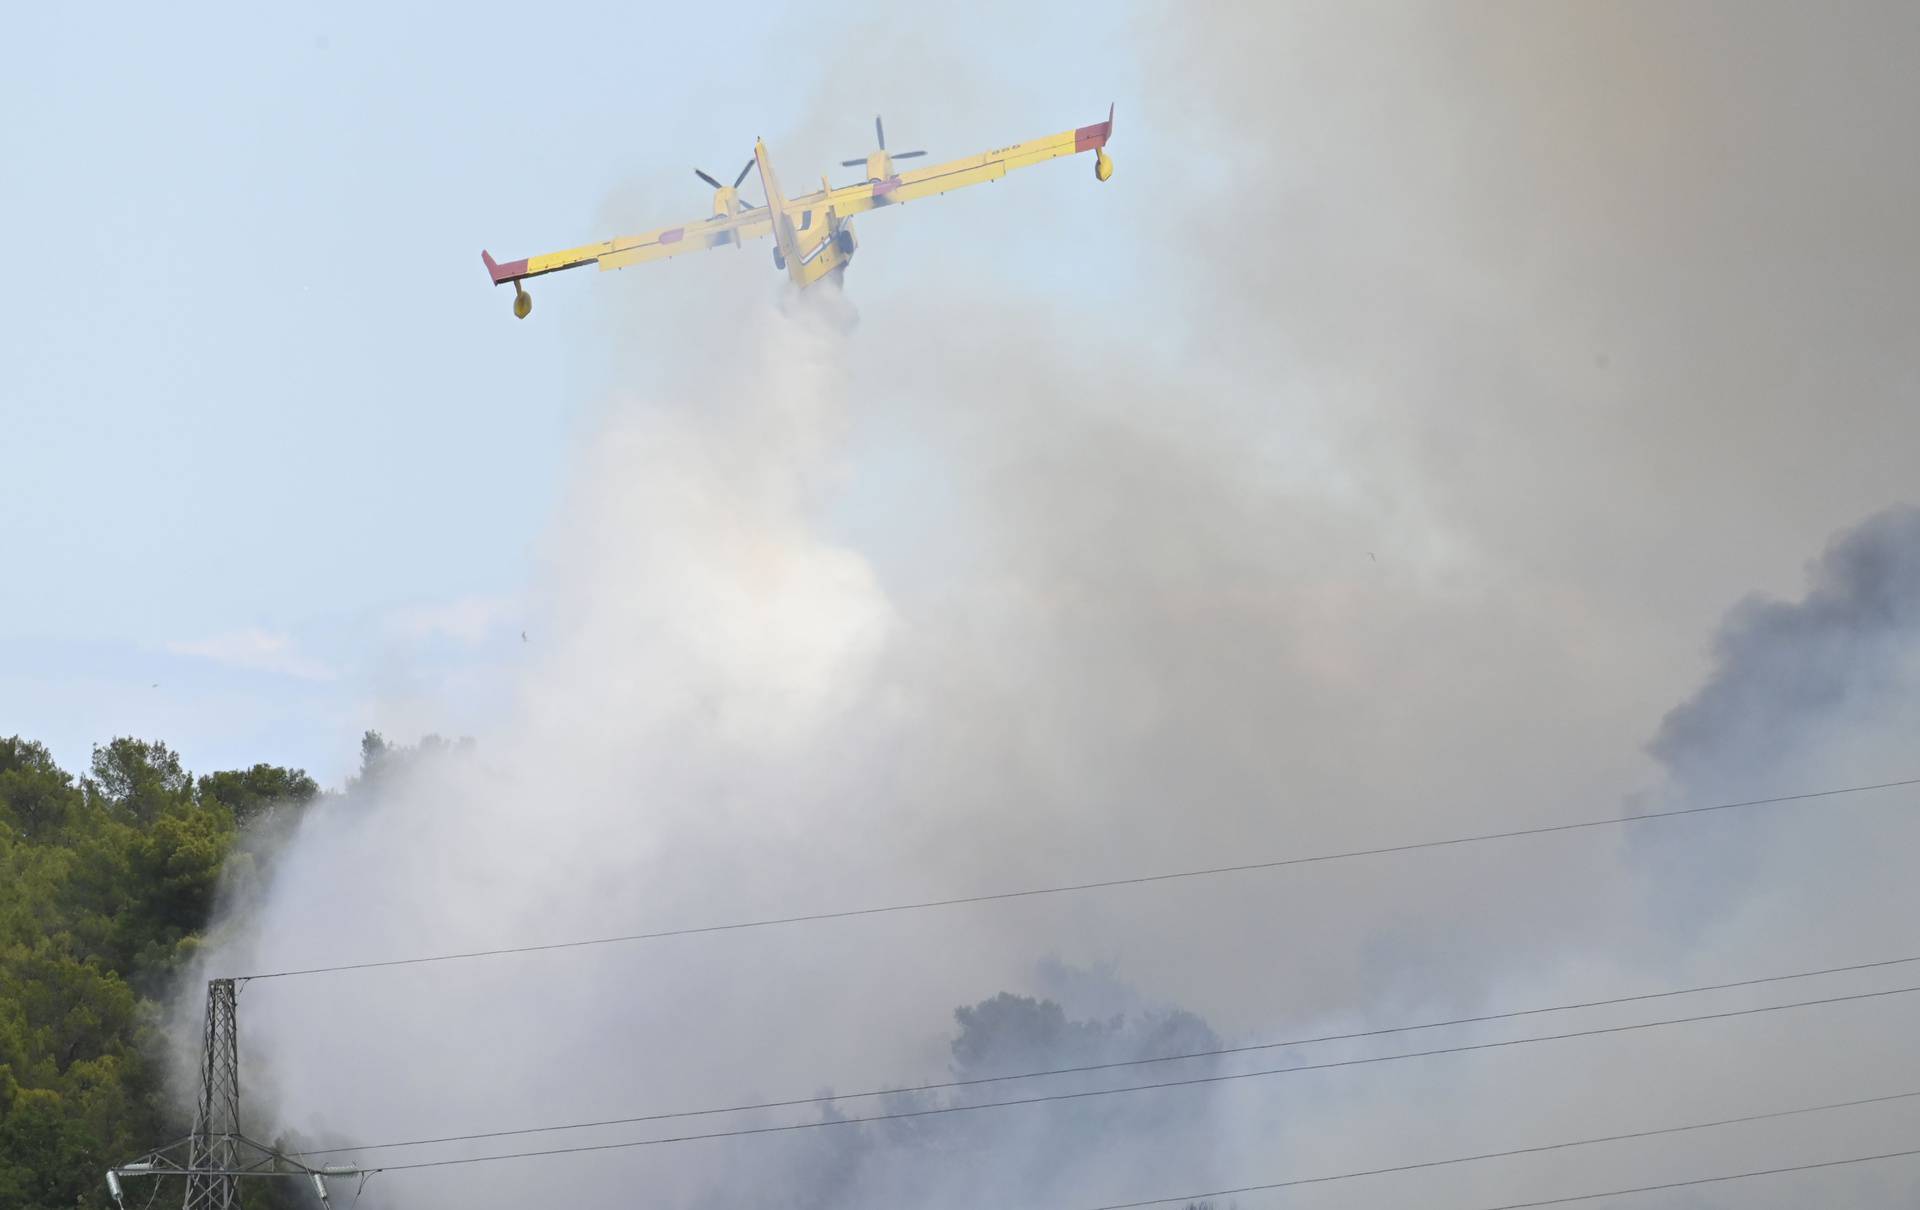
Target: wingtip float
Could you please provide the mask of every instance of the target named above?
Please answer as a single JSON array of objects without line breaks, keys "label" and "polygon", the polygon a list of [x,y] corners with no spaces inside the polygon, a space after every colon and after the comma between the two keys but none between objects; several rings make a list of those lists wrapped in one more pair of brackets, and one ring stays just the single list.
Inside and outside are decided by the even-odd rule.
[{"label": "wingtip float", "polygon": [[[714,191],[710,218],[504,263],[483,250],[482,259],[493,285],[510,284],[514,287],[513,314],[525,319],[533,303],[522,282],[542,274],[593,265],[606,270],[772,236],[774,265],[802,289],[844,271],[858,247],[850,219],[854,215],[998,179],[1014,169],[1092,150],[1094,177],[1102,183],[1112,178],[1113,162],[1105,148],[1113,133],[1114,107],[1110,104],[1108,118],[1101,122],[988,151],[977,156],[905,172],[897,170],[896,161],[925,156],[922,150],[888,152],[882,119],[875,117],[876,149],[863,157],[841,161],[841,167],[865,168],[864,180],[835,188],[822,176],[820,189],[788,199],[781,193],[764,142],[756,138],[754,155],[730,186],[696,168],[696,175]],[[740,186],[756,167],[765,200],[756,206],[739,197]]]},{"label": "wingtip float", "polygon": [[489,252],[482,250],[482,260],[494,285],[510,282],[515,288],[513,312],[517,318],[525,319],[531,310],[532,302],[531,297],[520,284],[521,279],[534,274],[527,273],[527,260],[512,261],[503,266],[496,262]]}]

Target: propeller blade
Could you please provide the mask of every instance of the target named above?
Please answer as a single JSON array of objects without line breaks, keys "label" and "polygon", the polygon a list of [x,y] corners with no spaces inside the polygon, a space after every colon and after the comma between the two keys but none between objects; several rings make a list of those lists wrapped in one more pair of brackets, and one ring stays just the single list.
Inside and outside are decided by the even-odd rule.
[{"label": "propeller blade", "polygon": [[847,167],[861,167],[865,165],[867,161],[864,158],[842,161],[840,166]]},{"label": "propeller blade", "polygon": [[737,189],[744,180],[750,171],[755,167],[756,159],[749,159],[740,171],[735,181],[732,186]]},{"label": "propeller blade", "polygon": [[721,183],[717,180],[703,171],[695,168],[695,173],[697,177],[712,187],[716,189],[722,188]]},{"label": "propeller blade", "polygon": [[893,153],[891,158],[895,160],[907,158],[912,158],[924,156],[928,153],[924,150],[914,150],[905,152]]},{"label": "propeller blade", "polygon": [[880,115],[876,115],[875,123],[877,144],[879,149],[885,151],[884,130],[882,124]]}]

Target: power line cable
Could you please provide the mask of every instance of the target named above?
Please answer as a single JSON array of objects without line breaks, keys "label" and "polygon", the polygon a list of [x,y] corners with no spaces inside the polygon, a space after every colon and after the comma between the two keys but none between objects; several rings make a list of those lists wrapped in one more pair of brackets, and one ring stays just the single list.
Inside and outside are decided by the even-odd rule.
[{"label": "power line cable", "polygon": [[1568,1196],[1488,1207],[1482,1210],[1536,1210],[1541,1207],[1704,1185],[1753,1178],[1833,1168],[1879,1161],[1920,1156],[1920,1148],[1757,1170]]},{"label": "power line cable", "polygon": [[1727,1019],[1920,992],[1920,986],[1905,987],[1646,1022],[1376,1056],[1370,1056],[1115,1087],[1040,1095],[1031,1097],[945,1106],[637,1140],[384,1165],[377,1171],[394,1171],[655,1146],[900,1120],[1212,1084],[1300,1072],[1338,1069],[1452,1054],[1477,1052],[1538,1043],[1631,1032],[1645,1029]]},{"label": "power line cable", "polygon": [[1688,1181],[1666,1181],[1660,1185],[1637,1185],[1631,1189],[1608,1189],[1603,1193],[1575,1193],[1566,1197],[1551,1197],[1535,1202],[1508,1202],[1503,1206],[1484,1206],[1483,1210],[1538,1210],[1538,1206],[1564,1206],[1570,1202],[1589,1202],[1605,1197],[1627,1197],[1633,1193],[1660,1193],[1666,1189],[1692,1189],[1693,1185],[1717,1185],[1723,1181],[1740,1181],[1765,1175],[1785,1175],[1791,1172],[1815,1172],[1821,1168],[1844,1168],[1849,1164],[1871,1164],[1877,1160],[1904,1160],[1910,1156],[1920,1156],[1920,1147],[1908,1150],[1885,1150],[1874,1156],[1850,1156],[1844,1160],[1821,1160],[1812,1164],[1789,1164],[1784,1168],[1756,1168],[1751,1172],[1736,1172],[1710,1177],[1694,1177]]},{"label": "power line cable", "polygon": [[[1422,1170],[1625,1141],[1629,1141],[1904,1100],[1920,1096],[1920,1090],[1831,1103],[1623,1133],[1418,1162],[1197,1193],[1089,1207],[1084,1210],[1138,1210],[1161,1205],[1180,1204],[1256,1192],[1265,1192]],[[1593,1194],[1564,1200],[1610,1196],[1615,1194]],[[1493,1210],[1519,1210],[1515,1206]],[[1552,1202],[1526,1204],[1546,1205]]]},{"label": "power line cable", "polygon": [[795,1107],[895,1095],[909,1095],[1011,1081],[1074,1074],[1382,1036],[1399,1033],[1490,1022],[1558,1012],[1573,1011],[1877,969],[1920,962],[1920,955],[1748,979],[1435,1021],[1090,1064],[820,1096],[813,1096],[537,1127],[481,1132],[377,1144],[349,1145],[289,1153],[295,1158],[480,1140]]},{"label": "power line cable", "polygon": [[239,981],[281,978],[456,961],[672,938],[941,908],[1258,871],[1636,823],[1806,801],[1920,785],[1920,777],[1873,784],[1491,832],[1434,840],[1230,865],[863,908],[826,911],[611,936],[394,959],[328,965],[235,976]]}]

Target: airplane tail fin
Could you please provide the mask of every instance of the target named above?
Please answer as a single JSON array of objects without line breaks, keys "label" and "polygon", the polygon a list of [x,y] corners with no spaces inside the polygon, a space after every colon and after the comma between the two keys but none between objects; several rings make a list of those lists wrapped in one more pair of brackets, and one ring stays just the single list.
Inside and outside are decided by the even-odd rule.
[{"label": "airplane tail fin", "polygon": [[802,268],[802,256],[791,220],[786,211],[785,200],[779,188],[764,142],[756,139],[755,158],[767,205],[777,249],[777,260],[797,281]]},{"label": "airplane tail fin", "polygon": [[755,162],[768,206],[777,212],[784,210],[784,197],[780,190],[764,143],[756,139],[755,150]]}]

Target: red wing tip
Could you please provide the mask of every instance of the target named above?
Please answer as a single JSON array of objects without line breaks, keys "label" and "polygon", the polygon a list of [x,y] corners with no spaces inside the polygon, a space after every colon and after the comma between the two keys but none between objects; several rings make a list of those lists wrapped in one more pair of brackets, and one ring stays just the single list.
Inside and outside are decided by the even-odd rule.
[{"label": "red wing tip", "polygon": [[1110,139],[1113,121],[1112,114],[1112,105],[1110,104],[1109,118],[1104,122],[1081,127],[1074,131],[1076,153],[1103,147]]},{"label": "red wing tip", "polygon": [[523,259],[502,265],[496,262],[487,251],[483,250],[482,259],[492,281],[496,285],[526,277],[527,261]]}]

